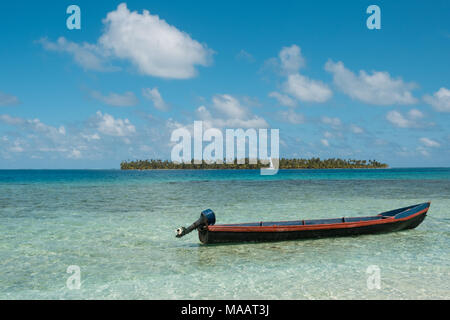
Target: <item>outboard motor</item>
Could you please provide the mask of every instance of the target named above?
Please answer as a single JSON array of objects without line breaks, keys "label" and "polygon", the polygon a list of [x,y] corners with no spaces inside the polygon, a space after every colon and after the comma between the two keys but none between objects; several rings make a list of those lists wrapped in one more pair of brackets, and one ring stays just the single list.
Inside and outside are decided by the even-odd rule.
[{"label": "outboard motor", "polygon": [[181,237],[187,234],[196,229],[199,229],[205,227],[209,225],[214,225],[215,223],[215,217],[214,212],[210,209],[208,209],[201,212],[200,218],[187,228],[183,227],[181,227],[176,230],[176,237],[180,238]]}]

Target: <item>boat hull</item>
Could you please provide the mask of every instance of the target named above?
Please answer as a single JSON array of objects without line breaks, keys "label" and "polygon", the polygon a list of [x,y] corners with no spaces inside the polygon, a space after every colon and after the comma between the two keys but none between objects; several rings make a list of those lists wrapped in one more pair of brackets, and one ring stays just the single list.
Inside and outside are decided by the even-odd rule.
[{"label": "boat hull", "polygon": [[199,230],[199,238],[201,242],[205,244],[243,242],[255,242],[278,241],[332,237],[354,236],[368,234],[378,234],[398,231],[410,229],[417,227],[425,218],[429,207],[429,203],[408,210],[411,212],[405,216],[401,216],[401,212],[398,216],[377,216],[381,219],[369,221],[347,222],[327,224],[283,226],[277,225],[270,226],[248,227],[236,225],[208,226]]}]

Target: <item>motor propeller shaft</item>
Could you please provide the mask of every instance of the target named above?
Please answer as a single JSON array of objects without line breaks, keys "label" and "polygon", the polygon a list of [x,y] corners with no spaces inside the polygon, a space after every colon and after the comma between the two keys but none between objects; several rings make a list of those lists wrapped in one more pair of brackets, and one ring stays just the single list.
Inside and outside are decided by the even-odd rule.
[{"label": "motor propeller shaft", "polygon": [[215,217],[214,212],[210,209],[208,209],[201,212],[200,218],[188,227],[187,228],[183,227],[178,228],[176,231],[176,237],[178,238],[182,237],[187,234],[198,228],[202,228],[209,225],[214,225],[215,221]]}]

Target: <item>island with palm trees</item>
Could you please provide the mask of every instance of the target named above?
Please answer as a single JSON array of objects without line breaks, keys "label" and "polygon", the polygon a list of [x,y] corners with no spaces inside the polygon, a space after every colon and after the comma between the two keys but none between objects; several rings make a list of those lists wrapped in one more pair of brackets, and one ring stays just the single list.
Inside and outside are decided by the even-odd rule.
[{"label": "island with palm trees", "polygon": [[[251,163],[247,157],[243,162],[236,159],[232,163],[224,161],[221,163],[210,163],[204,160],[198,161],[193,160],[189,163],[179,163],[166,160],[159,160],[155,159],[145,160],[123,161],[120,165],[121,170],[141,170],[164,169],[259,169],[268,167],[269,162],[257,160],[256,163]],[[388,168],[387,164],[379,162],[375,160],[365,160],[343,159],[333,158],[321,160],[320,158],[301,159],[293,158],[289,159],[285,158],[279,158],[279,169],[365,169]]]}]

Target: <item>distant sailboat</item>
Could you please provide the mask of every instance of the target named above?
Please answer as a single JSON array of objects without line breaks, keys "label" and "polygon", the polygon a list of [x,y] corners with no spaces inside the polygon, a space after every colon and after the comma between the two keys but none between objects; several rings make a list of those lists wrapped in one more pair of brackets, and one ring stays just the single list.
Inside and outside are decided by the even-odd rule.
[{"label": "distant sailboat", "polygon": [[274,175],[278,173],[278,166],[279,160],[275,158],[276,160],[277,165],[276,168],[274,164],[272,158],[269,158],[270,165],[269,166],[269,167],[262,168],[260,169],[261,175]]},{"label": "distant sailboat", "polygon": [[272,158],[270,158],[270,165],[269,169],[273,169],[271,170],[275,169],[272,161]]}]

